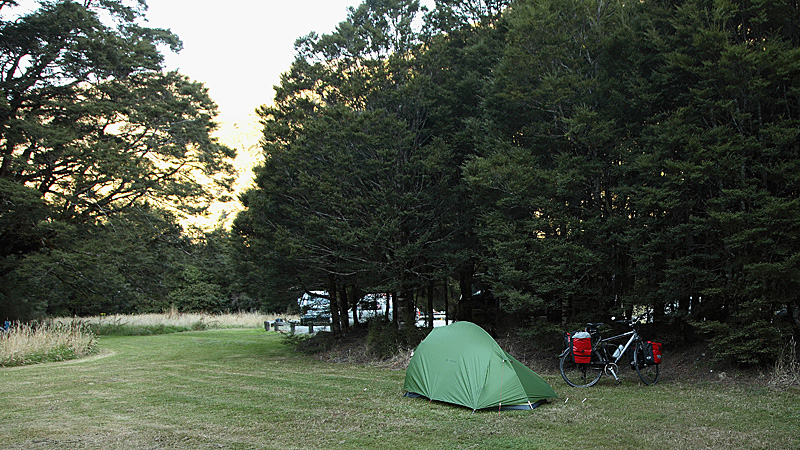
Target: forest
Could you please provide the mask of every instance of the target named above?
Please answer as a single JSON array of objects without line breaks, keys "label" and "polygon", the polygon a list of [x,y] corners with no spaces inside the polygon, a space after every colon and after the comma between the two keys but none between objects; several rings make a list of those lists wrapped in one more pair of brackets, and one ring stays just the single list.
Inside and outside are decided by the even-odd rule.
[{"label": "forest", "polygon": [[162,48],[179,50],[182,43],[171,31],[141,26],[145,2],[54,0],[25,16],[11,17],[15,1],[0,2],[0,315],[12,319],[160,311],[173,306],[183,311],[289,310],[304,292],[327,291],[336,334],[348,333],[348,317],[365,294],[387,293],[394,305],[393,327],[412,322],[415,311],[444,310],[455,319],[475,321],[494,333],[518,328],[542,337],[585,323],[644,314],[675,345],[704,340],[720,355],[742,364],[768,364],[800,328],[800,4],[790,0],[645,0],[631,4],[615,0],[437,0],[431,9],[414,0],[364,0],[329,34],[311,33],[296,40],[296,58],[259,111],[264,162],[256,167],[253,186],[238,196],[243,208],[230,228],[202,231],[186,226],[183,219],[203,211],[220,191],[231,195],[233,150],[214,139],[216,107],[202,83],[163,69]]}]

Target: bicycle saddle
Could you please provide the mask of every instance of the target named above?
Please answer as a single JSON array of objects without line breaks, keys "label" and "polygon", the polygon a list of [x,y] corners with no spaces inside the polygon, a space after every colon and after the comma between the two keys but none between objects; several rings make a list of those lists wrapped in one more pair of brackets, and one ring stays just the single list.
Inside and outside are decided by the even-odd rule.
[{"label": "bicycle saddle", "polygon": [[586,324],[587,328],[598,328],[606,324],[604,323],[588,323]]}]

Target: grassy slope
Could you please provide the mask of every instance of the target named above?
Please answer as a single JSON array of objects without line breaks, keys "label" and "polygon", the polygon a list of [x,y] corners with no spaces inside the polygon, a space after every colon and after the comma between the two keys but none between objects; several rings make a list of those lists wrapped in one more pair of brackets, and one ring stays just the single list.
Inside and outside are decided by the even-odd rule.
[{"label": "grassy slope", "polygon": [[351,448],[442,449],[469,448],[800,448],[800,392],[796,389],[781,391],[764,388],[733,387],[716,383],[683,383],[673,374],[654,387],[630,385],[615,386],[605,378],[595,388],[569,389],[557,375],[546,377],[563,399],[533,411],[483,412],[401,397],[404,372],[371,367],[323,363],[285,349],[277,335],[259,330],[218,330],[157,336],[100,338],[101,356],[78,361],[0,370],[0,448]]}]

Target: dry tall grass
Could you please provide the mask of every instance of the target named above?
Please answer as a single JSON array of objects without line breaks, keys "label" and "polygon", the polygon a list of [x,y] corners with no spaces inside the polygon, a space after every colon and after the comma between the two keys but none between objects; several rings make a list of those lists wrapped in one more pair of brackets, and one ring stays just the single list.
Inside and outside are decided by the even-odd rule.
[{"label": "dry tall grass", "polygon": [[97,342],[95,336],[86,327],[84,323],[76,320],[66,322],[51,321],[33,324],[17,323],[13,324],[8,332],[3,332],[0,336],[0,367],[16,366],[49,361],[58,361],[80,357],[93,353],[96,349]]},{"label": "dry tall grass", "polygon": [[[184,327],[190,329],[252,328],[263,328],[265,321],[273,321],[279,317],[288,320],[300,319],[299,317],[283,315],[240,312],[219,314],[197,313],[182,313],[173,308],[162,313],[123,315],[116,314],[87,317],[80,319],[88,324],[104,325],[108,324],[152,327],[157,326],[165,326]],[[72,320],[67,318],[56,319],[61,322]]]},{"label": "dry tall grass", "polygon": [[783,348],[779,357],[775,363],[772,370],[769,383],[773,386],[779,387],[800,386],[800,363],[797,352],[797,343],[793,337],[790,342]]}]

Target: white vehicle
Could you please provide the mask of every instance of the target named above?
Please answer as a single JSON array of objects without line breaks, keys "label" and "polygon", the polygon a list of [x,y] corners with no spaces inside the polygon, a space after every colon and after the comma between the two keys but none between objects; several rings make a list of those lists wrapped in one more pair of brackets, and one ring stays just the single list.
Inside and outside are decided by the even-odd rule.
[{"label": "white vehicle", "polygon": [[[298,305],[301,311],[300,325],[329,323],[331,317],[328,294],[326,291],[312,291],[303,295],[298,301]],[[381,293],[367,294],[358,302],[358,316],[359,320],[364,320],[385,314],[388,295]]]},{"label": "white vehicle", "polygon": [[298,305],[301,310],[301,314],[300,325],[320,325],[330,323],[330,312],[328,296],[327,292],[323,291],[312,291],[303,295],[298,301]]}]

